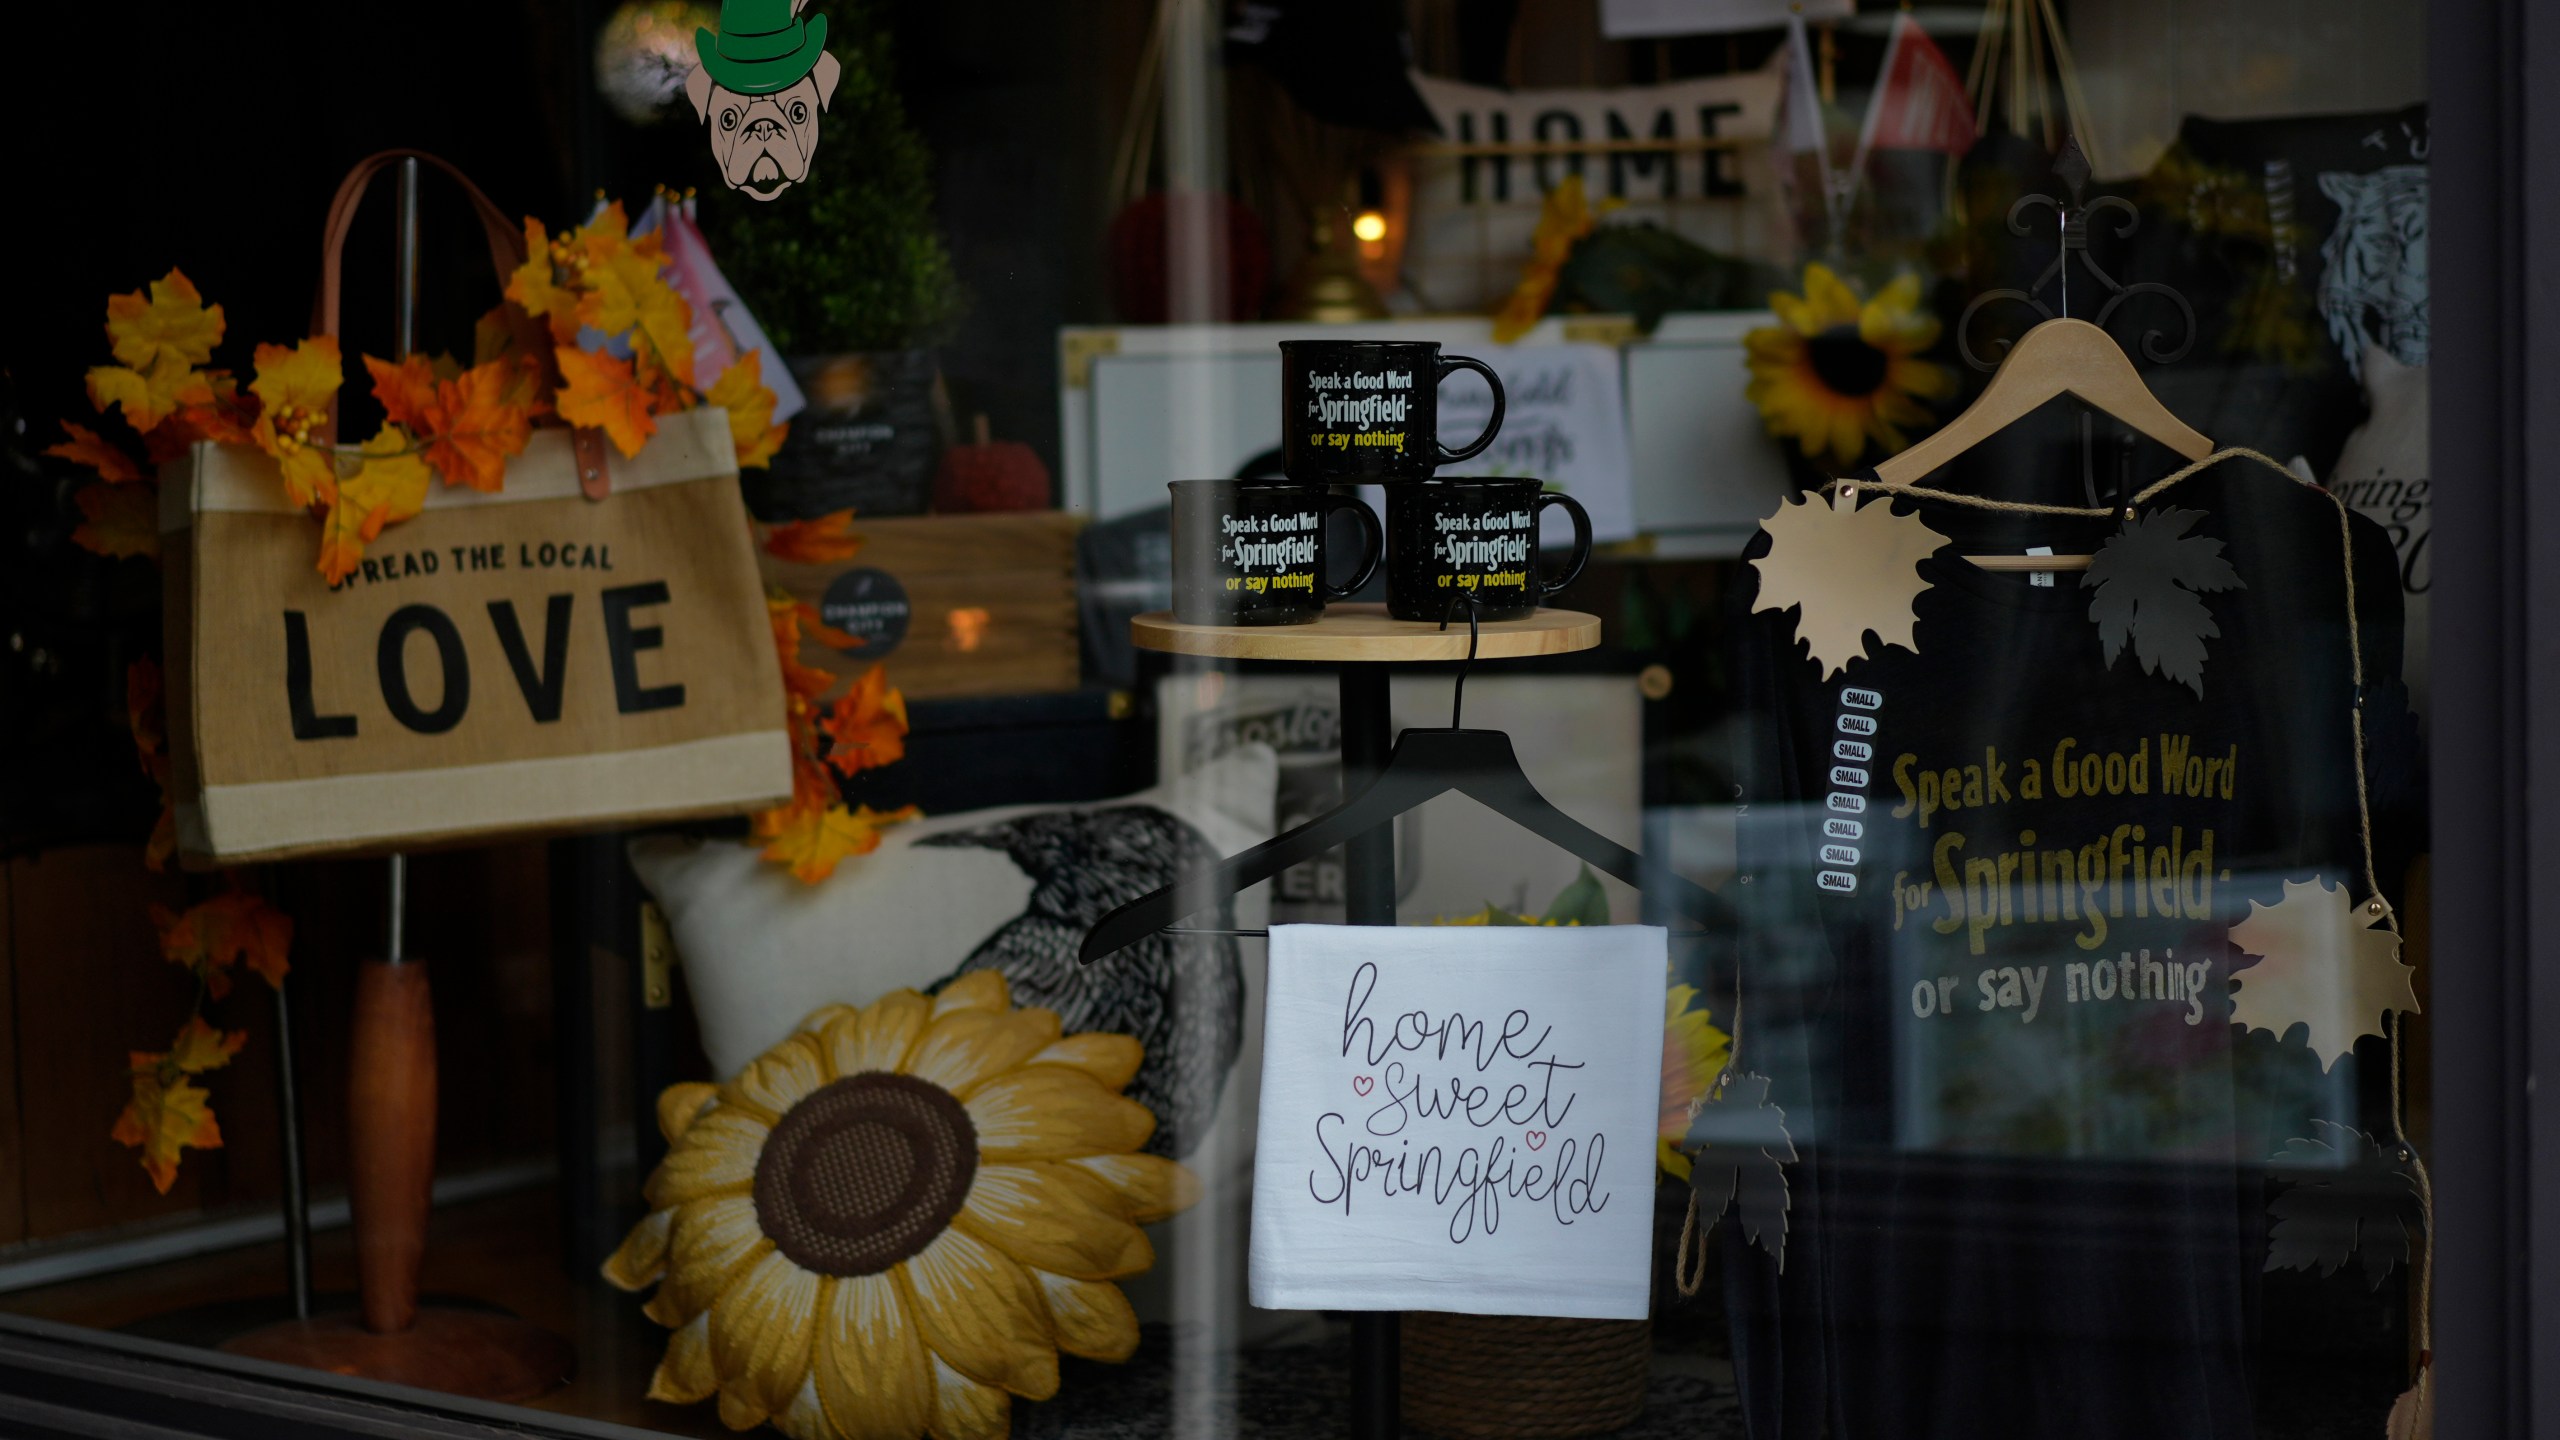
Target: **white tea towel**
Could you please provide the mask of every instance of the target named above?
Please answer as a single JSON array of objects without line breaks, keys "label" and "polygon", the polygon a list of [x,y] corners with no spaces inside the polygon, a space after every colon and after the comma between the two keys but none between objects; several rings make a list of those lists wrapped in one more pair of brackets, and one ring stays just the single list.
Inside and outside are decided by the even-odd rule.
[{"label": "white tea towel", "polygon": [[1631,1319],[1647,1314],[1666,967],[1666,933],[1658,927],[1376,927],[1283,924],[1271,931],[1249,1269],[1251,1302],[1265,1308],[1395,1310]]}]

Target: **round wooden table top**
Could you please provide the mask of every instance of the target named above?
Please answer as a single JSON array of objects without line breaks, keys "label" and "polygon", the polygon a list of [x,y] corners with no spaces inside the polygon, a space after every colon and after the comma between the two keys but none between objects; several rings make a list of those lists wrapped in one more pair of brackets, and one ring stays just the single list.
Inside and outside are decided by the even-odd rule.
[{"label": "round wooden table top", "polygon": [[[1444,630],[1435,622],[1391,620],[1382,604],[1336,603],[1312,624],[1267,626],[1217,626],[1180,623],[1168,612],[1148,612],[1131,620],[1132,641],[1139,648],[1170,653],[1238,659],[1313,662],[1413,662],[1465,660],[1470,636],[1462,616]],[[1576,611],[1543,609],[1523,620],[1483,623],[1477,658],[1502,659],[1569,653],[1598,647],[1602,631],[1598,617]]]}]

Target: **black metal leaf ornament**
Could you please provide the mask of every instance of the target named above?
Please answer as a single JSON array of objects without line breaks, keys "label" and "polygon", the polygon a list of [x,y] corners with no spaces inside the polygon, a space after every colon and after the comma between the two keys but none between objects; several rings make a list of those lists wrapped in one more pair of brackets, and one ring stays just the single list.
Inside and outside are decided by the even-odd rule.
[{"label": "black metal leaf ornament", "polygon": [[1768,1100],[1770,1081],[1765,1075],[1726,1073],[1695,1108],[1680,1148],[1691,1156],[1696,1209],[1708,1232],[1730,1206],[1737,1206],[1746,1239],[1773,1255],[1782,1270],[1791,1196],[1783,1167],[1798,1158],[1781,1109]]},{"label": "black metal leaf ornament", "polygon": [[2294,1182],[2268,1205],[2274,1221],[2265,1269],[2316,1270],[2322,1277],[2333,1273],[2352,1257],[2359,1260],[2370,1288],[2378,1288],[2394,1266],[2409,1262],[2414,1234],[2424,1228],[2415,1181],[2406,1167],[2412,1157],[2403,1144],[2381,1141],[2353,1127],[2314,1119],[2311,1138],[2289,1139],[2271,1162],[2271,1178]]},{"label": "black metal leaf ornament", "polygon": [[2097,623],[2107,665],[2112,666],[2130,642],[2145,671],[2186,685],[2201,699],[2205,641],[2221,633],[2200,595],[2247,587],[2222,554],[2223,541],[2186,533],[2205,513],[2197,510],[2163,509],[2128,517],[2122,529],[2102,545],[2091,560],[2082,585],[2095,590],[2088,614]]}]

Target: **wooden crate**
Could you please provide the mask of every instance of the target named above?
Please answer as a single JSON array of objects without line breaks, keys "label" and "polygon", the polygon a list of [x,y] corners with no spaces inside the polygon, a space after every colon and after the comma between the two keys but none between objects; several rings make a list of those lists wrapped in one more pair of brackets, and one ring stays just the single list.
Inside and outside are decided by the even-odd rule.
[{"label": "wooden crate", "polygon": [[816,642],[803,646],[802,661],[853,677],[877,660],[886,664],[890,681],[910,699],[1066,691],[1079,685],[1080,661],[1074,572],[1075,538],[1083,520],[1058,511],[854,519],[864,544],[853,560],[827,565],[790,563],[759,551],[767,582],[829,612],[831,593],[846,599],[867,587],[873,607],[866,615],[850,615],[838,604],[829,621],[849,629],[870,628],[903,599],[903,634],[892,644],[878,640],[847,651]]}]

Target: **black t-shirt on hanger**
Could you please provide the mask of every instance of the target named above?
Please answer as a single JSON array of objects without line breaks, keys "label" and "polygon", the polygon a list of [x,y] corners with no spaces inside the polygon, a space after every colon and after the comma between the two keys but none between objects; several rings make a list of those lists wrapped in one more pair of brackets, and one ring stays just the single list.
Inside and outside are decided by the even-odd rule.
[{"label": "black t-shirt on hanger", "polygon": [[[2356,1062],[2325,1071],[2304,1051],[2230,1026],[2228,926],[2314,874],[2363,898],[2349,711],[2354,704],[2338,511],[2326,497],[2242,459],[2201,472],[2149,506],[2203,511],[2189,535],[2218,539],[2245,587],[2202,597],[2221,633],[2207,641],[2201,691],[2143,670],[2130,647],[2109,666],[2079,573],[2055,572],[2050,585],[1969,565],[1964,551],[2015,547],[2018,520],[1922,501],[1920,514],[1955,541],[1923,564],[1913,651],[1890,646],[1824,681],[1784,612],[1753,615],[1744,640],[1748,725],[1740,837],[1745,1066],[1770,1075],[1801,1152],[1784,1273],[1726,1237],[1737,1362],[1755,1440],[2037,1437],[2239,1440],[2252,1434],[2249,1370],[2257,1276],[2265,1255],[2261,1164],[2309,1115],[2356,1116]],[[2354,531],[2368,707],[2398,716],[2399,605],[2388,540],[2358,517]],[[2086,553],[2117,528],[2114,521],[2039,521],[2043,544]]]}]

